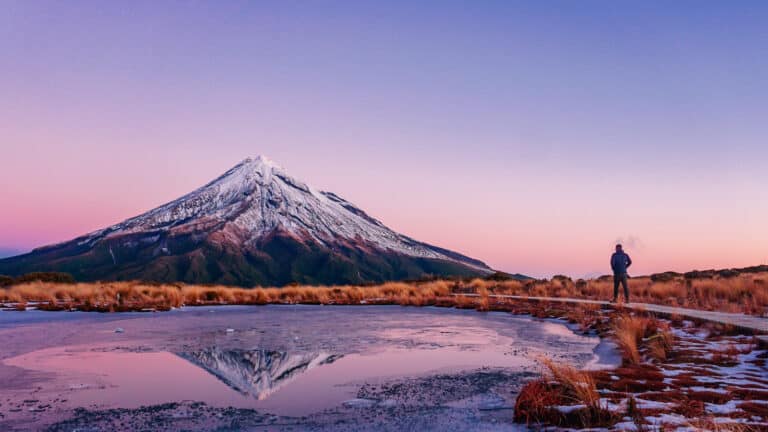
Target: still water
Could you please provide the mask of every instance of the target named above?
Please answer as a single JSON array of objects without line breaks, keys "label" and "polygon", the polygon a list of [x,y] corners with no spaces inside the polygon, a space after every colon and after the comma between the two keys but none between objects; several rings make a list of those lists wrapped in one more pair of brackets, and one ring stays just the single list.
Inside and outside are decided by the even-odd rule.
[{"label": "still water", "polygon": [[[456,375],[476,370],[495,369],[514,372],[539,372],[538,360],[543,356],[565,360],[581,366],[598,366],[607,359],[595,354],[600,339],[576,334],[560,323],[502,314],[435,308],[408,308],[393,306],[264,306],[186,308],[167,313],[116,315],[56,312],[0,312],[0,341],[6,348],[2,354],[0,397],[10,400],[47,400],[59,415],[80,406],[92,409],[133,408],[177,401],[197,401],[219,407],[250,408],[281,416],[306,416],[354,402],[362,385],[380,384],[403,378]],[[7,417],[19,419],[19,411]],[[45,419],[45,411],[36,416]]]}]

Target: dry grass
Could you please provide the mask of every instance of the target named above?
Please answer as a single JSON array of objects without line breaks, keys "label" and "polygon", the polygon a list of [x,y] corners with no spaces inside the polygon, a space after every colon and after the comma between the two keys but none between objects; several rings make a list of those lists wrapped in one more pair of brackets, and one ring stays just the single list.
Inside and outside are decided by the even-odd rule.
[{"label": "dry grass", "polygon": [[[547,377],[526,384],[520,392],[515,407],[515,419],[522,422],[578,428],[611,426],[621,419],[623,413],[612,413],[602,406],[598,388],[620,393],[642,392],[645,398],[656,395],[678,403],[683,396],[663,394],[667,386],[657,364],[651,361],[696,363],[699,353],[680,348],[681,342],[673,337],[667,322],[658,320],[646,313],[619,311],[605,312],[595,305],[564,306],[553,302],[515,302],[493,298],[491,294],[504,293],[543,296],[557,295],[574,297],[597,295],[590,288],[591,283],[602,286],[600,281],[573,282],[561,278],[545,282],[491,281],[480,279],[457,281],[392,282],[373,286],[291,286],[283,288],[240,288],[175,284],[150,284],[135,282],[107,282],[70,284],[31,282],[0,289],[0,303],[7,303],[22,311],[34,302],[42,309],[69,309],[115,311],[150,309],[163,310],[184,305],[243,304],[385,304],[450,306],[483,310],[503,310],[543,317],[560,317],[594,330],[604,336],[613,334],[619,343],[625,363],[623,367],[611,372],[582,372],[570,366],[546,361]],[[687,392],[691,398],[679,404],[689,419],[699,417],[698,424],[706,430],[748,430],[737,424],[713,425],[704,416],[704,405],[696,400],[720,401],[724,397],[720,392]],[[733,344],[718,352],[707,363],[723,364],[732,362],[747,349]],[[639,293],[643,295],[666,295],[676,290],[674,281],[666,281]],[[713,288],[716,278],[699,287],[697,280],[687,284],[689,291],[708,286],[705,298],[730,298]],[[637,407],[634,400],[626,411],[641,431],[648,412]],[[761,415],[764,406],[749,401],[765,399],[764,394],[750,394],[743,406],[744,411]],[[690,375],[678,375],[672,386],[691,386],[701,384]],[[556,408],[561,405],[580,406],[567,412]],[[716,333],[729,333],[724,326]],[[731,278],[728,287],[738,283]],[[478,295],[453,295],[462,292]],[[673,324],[682,318],[673,316]],[[621,379],[612,380],[613,373]],[[750,299],[758,298],[753,291]]]},{"label": "dry grass", "polygon": [[647,339],[648,353],[654,359],[661,362],[667,359],[668,356],[674,342],[674,337],[669,329],[660,329],[657,333]]},{"label": "dry grass", "polygon": [[643,351],[650,357],[658,361],[665,361],[673,346],[674,338],[668,326],[653,317],[625,314],[620,315],[613,320],[614,335],[626,363],[634,365],[641,364]]},{"label": "dry grass", "polygon": [[760,430],[749,425],[733,422],[719,422],[711,417],[706,417],[701,419],[691,422],[689,426],[697,430],[716,432],[750,432]]},{"label": "dry grass", "polygon": [[478,310],[483,311],[488,311],[490,307],[490,301],[488,289],[484,286],[483,281],[479,279],[472,280],[471,286],[474,285],[475,291],[479,296]]},{"label": "dry grass", "polygon": [[[613,285],[610,278],[573,281],[565,277],[558,277],[551,280],[532,280],[528,281],[475,279],[467,281],[439,280],[420,282],[393,282],[370,286],[290,286],[282,288],[244,288],[179,284],[158,284],[135,282],[102,282],[69,284],[49,282],[27,282],[0,289],[0,303],[40,302],[53,309],[71,306],[93,310],[134,310],[143,308],[166,309],[183,305],[228,304],[304,303],[315,304],[338,304],[381,303],[411,305],[431,305],[456,293],[480,294],[478,299],[463,298],[449,301],[460,307],[475,307],[481,310],[490,310],[494,302],[491,296],[497,294],[550,297],[568,297],[605,300],[612,297]],[[634,278],[629,281],[633,301],[711,310],[764,314],[768,308],[768,273],[744,273],[730,278],[715,276],[711,278],[686,279],[681,276],[665,281],[652,281],[650,277]],[[577,324],[591,319],[592,311],[585,309],[573,312],[568,318]]]},{"label": "dry grass", "polygon": [[[716,310],[728,312],[740,312],[757,315],[765,314],[768,303],[768,273],[743,273],[733,277],[722,277],[718,276],[689,279],[679,276],[663,281],[654,281],[649,277],[630,278],[629,283],[631,300],[635,302],[652,303],[708,310]],[[575,281],[565,278],[559,278],[548,281],[484,281],[484,287],[492,294],[502,294],[550,297],[568,297],[604,300],[613,298],[613,282],[611,277],[584,281],[580,280]]]},{"label": "dry grass", "polygon": [[[539,425],[546,424],[560,426],[582,428],[587,427],[606,426],[615,422],[615,416],[600,405],[600,397],[593,376],[586,372],[581,372],[569,365],[556,363],[548,359],[541,360],[549,372],[543,378],[529,382],[521,390],[517,398],[515,406],[515,421],[532,425]],[[566,412],[561,411],[556,408],[563,405],[579,405],[584,407]]]},{"label": "dry grass", "polygon": [[571,365],[556,363],[549,359],[544,359],[542,362],[547,368],[552,379],[560,385],[567,400],[571,404],[582,404],[590,408],[600,409],[599,405],[600,397],[593,377],[587,372],[580,371]]},{"label": "dry grass", "polygon": [[598,320],[601,312],[601,308],[599,305],[591,304],[575,304],[570,306],[566,313],[565,318],[571,323],[579,325],[580,330],[585,332],[593,328],[593,327]]},{"label": "dry grass", "polygon": [[[521,390],[515,405],[515,417],[516,421],[528,424],[547,424],[566,427],[584,428],[609,426],[617,422],[618,416],[601,405],[601,401],[594,377],[591,373],[580,371],[570,365],[557,363],[549,359],[542,359],[547,371],[544,378],[527,383]],[[579,408],[564,412],[557,409],[560,405],[573,406],[579,406]]]},{"label": "dry grass", "polygon": [[562,398],[560,392],[545,379],[537,379],[526,384],[521,390],[517,396],[514,410],[514,420],[519,423],[525,423],[526,425],[550,423],[551,424],[556,423],[559,419],[559,415],[554,411],[553,407],[560,404]]},{"label": "dry grass", "polygon": [[239,304],[354,304],[377,303],[409,305],[431,305],[440,297],[452,297],[448,282],[439,280],[414,284],[394,282],[369,287],[349,286],[327,287],[305,286],[292,286],[281,288],[255,288],[251,289],[220,286],[205,286],[174,284],[145,284],[137,282],[113,282],[62,284],[42,282],[33,282],[0,289],[0,302],[13,304],[19,307],[26,302],[37,302],[39,308],[52,310],[75,308],[82,310],[115,311],[148,309],[163,310],[186,305]]},{"label": "dry grass", "polygon": [[623,355],[623,359],[630,364],[639,364],[641,360],[641,356],[639,350],[639,345],[642,341],[645,334],[648,318],[627,315],[623,315],[615,319],[614,324],[615,337]]}]

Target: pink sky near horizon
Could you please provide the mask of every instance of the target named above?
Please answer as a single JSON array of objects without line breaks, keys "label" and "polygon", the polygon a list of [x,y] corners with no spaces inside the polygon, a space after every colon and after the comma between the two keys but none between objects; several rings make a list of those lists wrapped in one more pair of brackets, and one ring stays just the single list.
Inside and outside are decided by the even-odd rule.
[{"label": "pink sky near horizon", "polygon": [[328,7],[304,7],[287,2],[201,3],[180,9],[170,4],[47,3],[10,2],[0,22],[0,249],[24,250],[69,239],[140,214],[203,185],[246,157],[265,154],[307,184],[342,195],[396,231],[482,260],[500,270],[542,276],[563,273],[577,277],[606,273],[614,241],[622,240],[635,261],[633,273],[745,266],[768,263],[768,145],[768,54],[768,8],[763,5],[626,5],[614,8],[598,2],[497,4],[379,5],[328,2]]},{"label": "pink sky near horizon", "polygon": [[[318,155],[308,158],[295,154],[292,164],[282,164],[291,174],[319,188],[335,192],[357,204],[395,230],[425,241],[481,259],[496,269],[541,276],[563,273],[578,277],[608,272],[607,262],[614,241],[621,240],[635,260],[634,273],[755,265],[764,262],[766,240],[761,220],[738,207],[745,198],[727,191],[712,191],[726,211],[713,213],[706,196],[692,196],[683,201],[675,194],[652,188],[637,190],[623,199],[587,201],[592,195],[611,194],[616,189],[598,182],[587,187],[583,182],[571,186],[546,179],[546,174],[480,170],[461,173],[457,166],[418,167],[416,163],[402,164],[400,170],[385,162],[385,168],[341,164],[338,157]],[[4,244],[21,250],[68,239],[112,224],[167,202],[217,177],[238,160],[227,163],[218,155],[187,160],[130,161],[118,156],[119,161],[89,168],[87,160],[79,169],[72,168],[75,161],[62,153],[59,157],[18,164],[22,187],[3,192],[3,202],[23,203],[6,209],[0,217],[0,236]],[[524,182],[534,178],[546,182],[536,191],[526,190]],[[535,200],[540,193],[551,197],[547,200]],[[735,216],[737,224],[728,219]]]}]

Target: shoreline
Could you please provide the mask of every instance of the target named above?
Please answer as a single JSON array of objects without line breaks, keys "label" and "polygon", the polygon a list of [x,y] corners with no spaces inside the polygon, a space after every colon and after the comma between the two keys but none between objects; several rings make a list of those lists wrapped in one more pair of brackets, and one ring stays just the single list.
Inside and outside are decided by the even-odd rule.
[{"label": "shoreline", "polygon": [[[481,312],[503,312],[516,316],[562,324],[571,332],[577,335],[595,335],[601,339],[593,350],[594,359],[579,369],[597,377],[597,391],[615,392],[614,382],[624,382],[641,390],[636,397],[642,401],[639,411],[645,412],[652,421],[671,421],[668,425],[674,429],[674,425],[696,421],[696,417],[682,417],[676,413],[677,417],[665,417],[662,411],[676,404],[680,405],[688,398],[687,393],[681,392],[669,396],[669,400],[662,402],[645,401],[642,396],[647,393],[649,397],[663,397],[659,394],[659,389],[651,385],[644,386],[643,382],[659,378],[658,372],[649,372],[655,370],[667,370],[675,365],[668,359],[660,362],[644,361],[636,367],[622,362],[618,365],[606,360],[606,354],[614,354],[620,350],[616,343],[612,328],[616,321],[625,315],[644,316],[654,317],[653,313],[640,311],[614,310],[605,310],[598,305],[554,304],[539,301],[533,302],[487,299],[480,297],[473,298],[475,302],[464,304],[449,303],[438,298],[435,303],[418,306],[420,308],[436,309],[451,308],[458,310]],[[754,336],[750,340],[749,332],[703,321],[664,319],[659,321],[676,331],[676,338],[694,345],[698,342],[688,340],[685,332],[694,329],[706,329],[721,328],[714,333],[738,335],[738,338],[751,341],[749,352],[757,352],[761,349],[759,341]],[[204,307],[215,308],[247,308],[251,306],[272,306],[276,308],[283,306],[392,306],[414,306],[381,301],[365,301],[354,305],[338,304],[310,304],[272,303],[265,305],[214,304],[185,306],[172,309],[168,312],[182,313],[186,311],[194,311]],[[759,413],[759,406],[755,408],[748,404],[751,396],[746,393],[741,402],[731,403],[731,411],[722,413],[721,417],[711,416],[721,422],[728,418],[733,419],[738,406],[745,405]],[[555,407],[554,422],[573,421],[569,413],[571,408]],[[626,415],[628,399],[623,402],[605,402],[607,409],[618,416],[623,410]],[[624,415],[615,422],[626,429],[633,420],[630,416]],[[768,427],[768,418],[758,416],[754,423]],[[682,390],[690,388],[699,389],[695,382],[687,384]],[[709,335],[702,338],[702,343],[710,345],[715,342],[706,342]],[[718,354],[701,352],[701,358]],[[592,364],[608,366],[594,370]],[[766,382],[765,398],[768,399],[768,382]],[[131,312],[136,316],[143,316],[143,312]],[[699,415],[705,412],[708,405],[704,405]],[[735,354],[738,362],[742,363],[739,354]],[[714,410],[727,410],[712,405]],[[120,317],[123,313],[116,313],[113,317]],[[672,396],[678,398],[678,402],[672,401]],[[578,425],[570,424],[566,427],[573,427]],[[43,309],[36,312],[48,312]],[[718,338],[731,336],[714,336]],[[702,372],[694,367],[694,371]],[[725,351],[730,346],[725,345]],[[709,347],[715,352],[715,348]]]},{"label": "shoreline", "polygon": [[[437,365],[429,366],[430,372],[384,379],[383,383],[393,382],[398,387],[377,385],[381,379],[373,379],[357,398],[380,400],[375,407],[363,407],[373,402],[356,401],[350,409],[367,411],[373,409],[386,419],[392,399],[415,403],[431,418],[447,409],[445,403],[466,398],[450,391],[434,393],[441,398],[433,403],[429,399],[420,401],[422,396],[439,389],[437,385],[452,389],[457,385],[469,385],[478,393],[488,386],[503,385],[492,392],[508,399],[505,404],[494,397],[469,399],[449,410],[454,416],[483,407],[476,415],[497,416],[499,424],[511,428],[514,396],[520,388],[523,379],[537,375],[541,368],[533,361],[546,352],[566,354],[581,365],[594,356],[593,349],[599,341],[596,337],[587,338],[579,337],[562,322],[548,323],[529,317],[502,313],[478,314],[473,310],[440,308],[404,308],[392,305],[373,308],[328,308],[316,306],[280,306],[267,308],[239,307],[227,308],[228,312],[215,308],[192,308],[171,314],[144,315],[134,314],[140,321],[119,314],[109,315],[79,314],[83,324],[56,326],[55,334],[45,335],[46,324],[35,324],[22,331],[1,331],[5,338],[13,337],[18,348],[10,351],[24,351],[12,357],[58,345],[114,345],[138,352],[145,352],[185,350],[190,341],[201,340],[203,346],[217,346],[224,350],[258,346],[269,350],[286,348],[290,352],[297,347],[301,350],[318,348],[333,340],[338,340],[327,352],[345,354],[360,352],[360,348],[371,346],[375,353],[379,349],[369,344],[372,336],[393,342],[397,348],[418,348],[423,354],[412,353],[418,357],[429,355],[435,343],[454,349],[476,351],[471,347],[478,343],[493,345],[498,340],[497,354],[475,365],[461,361],[468,356],[462,355],[451,361],[461,364],[459,368],[447,368]],[[140,412],[131,408],[118,412],[84,406],[90,413],[87,418],[92,421],[101,415],[125,417]],[[322,327],[311,330],[298,341],[283,337],[305,327],[303,315],[308,322],[319,322]],[[518,364],[515,356],[526,365],[522,370],[517,368],[496,370],[499,362]],[[406,331],[380,332],[387,321]],[[210,405],[204,410],[210,414],[226,412],[225,408]],[[245,419],[256,419],[258,412],[238,411]],[[27,335],[34,335],[46,344],[28,343]],[[367,323],[357,331],[344,322]],[[41,404],[50,402],[39,394],[28,399],[39,399]],[[125,334],[114,334],[112,330],[119,326],[125,329]],[[341,333],[337,337],[327,330],[339,327]],[[384,369],[368,369],[378,374],[388,375]],[[33,311],[31,315],[62,316]],[[228,327],[236,329],[232,335],[225,332]],[[151,329],[158,327],[165,329],[160,334]],[[271,322],[280,322],[282,326],[273,328]],[[144,417],[151,414],[150,409],[141,412]],[[341,334],[362,336],[349,339]],[[483,363],[492,369],[478,369]],[[28,392],[20,386],[18,395]],[[428,334],[422,334],[421,328],[430,329]],[[33,414],[18,413],[24,418]],[[305,385],[298,381],[297,390]],[[352,415],[344,408],[345,416]],[[65,399],[79,400],[65,395]],[[465,393],[468,398],[475,393]],[[186,409],[184,403],[178,410]]]}]

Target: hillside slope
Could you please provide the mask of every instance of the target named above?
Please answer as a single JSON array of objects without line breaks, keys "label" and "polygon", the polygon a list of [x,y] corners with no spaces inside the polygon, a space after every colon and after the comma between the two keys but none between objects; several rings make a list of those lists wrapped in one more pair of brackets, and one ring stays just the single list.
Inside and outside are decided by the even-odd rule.
[{"label": "hillside slope", "polygon": [[27,254],[0,260],[0,274],[14,275],[35,271],[61,271],[70,273],[80,280],[116,280],[137,279],[162,282],[216,283],[246,286],[260,285],[361,283],[421,277],[427,275],[485,275],[492,270],[482,262],[451,251],[424,243],[395,232],[336,194],[317,190],[290,176],[266,157],[247,158],[210,183],[178,199],[136,217],[63,243],[39,248]]}]

